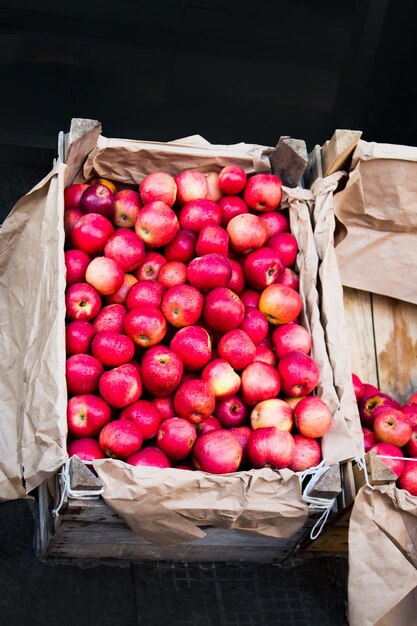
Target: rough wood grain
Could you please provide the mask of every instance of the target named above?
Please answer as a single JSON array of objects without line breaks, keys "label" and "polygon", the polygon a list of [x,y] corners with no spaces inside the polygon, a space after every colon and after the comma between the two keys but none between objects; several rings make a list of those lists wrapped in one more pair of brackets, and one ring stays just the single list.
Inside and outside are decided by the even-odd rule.
[{"label": "rough wood grain", "polygon": [[344,287],[344,302],[346,319],[350,341],[351,349],[351,369],[364,382],[378,386],[378,373],[375,349],[372,302],[372,295],[367,292]]},{"label": "rough wood grain", "polygon": [[373,312],[378,373],[380,387],[383,391],[392,395],[401,403],[405,403],[410,395],[417,390],[417,306],[406,302],[374,294],[373,299]]},{"label": "rough wood grain", "polygon": [[299,185],[308,164],[308,158],[306,145],[303,140],[294,139],[290,137],[281,137],[278,142],[276,147],[270,156],[271,165],[274,173],[278,175],[282,180],[283,184],[289,187],[295,187]]}]

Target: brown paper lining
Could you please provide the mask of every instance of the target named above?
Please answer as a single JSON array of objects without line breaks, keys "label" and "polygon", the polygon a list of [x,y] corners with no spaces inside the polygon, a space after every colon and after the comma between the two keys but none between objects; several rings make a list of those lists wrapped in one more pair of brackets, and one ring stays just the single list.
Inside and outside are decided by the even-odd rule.
[{"label": "brown paper lining", "polygon": [[334,195],[334,212],[346,230],[346,236],[337,244],[336,251],[343,285],[384,295],[417,304],[417,265],[414,258],[415,240],[417,232],[417,148],[359,141],[353,156],[351,170],[345,189]]},{"label": "brown paper lining", "polygon": [[391,484],[372,488],[365,486],[357,493],[350,521],[349,536],[349,574],[348,589],[350,622],[350,626],[412,626],[416,625],[417,605],[417,498]]}]

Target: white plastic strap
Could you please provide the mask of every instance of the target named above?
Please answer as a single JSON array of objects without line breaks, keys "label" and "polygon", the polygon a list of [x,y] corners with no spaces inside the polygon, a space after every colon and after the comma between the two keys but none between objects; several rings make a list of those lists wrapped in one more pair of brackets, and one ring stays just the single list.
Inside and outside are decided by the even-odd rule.
[{"label": "white plastic strap", "polygon": [[329,499],[314,497],[309,495],[310,492],[324,473],[328,470],[329,466],[326,465],[325,458],[319,464],[299,474],[301,479],[302,480],[311,474],[311,478],[302,495],[303,500],[307,503],[309,508],[319,509],[323,509],[323,513],[316,522],[310,532],[310,537],[313,541],[320,535],[336,502],[336,497]]}]

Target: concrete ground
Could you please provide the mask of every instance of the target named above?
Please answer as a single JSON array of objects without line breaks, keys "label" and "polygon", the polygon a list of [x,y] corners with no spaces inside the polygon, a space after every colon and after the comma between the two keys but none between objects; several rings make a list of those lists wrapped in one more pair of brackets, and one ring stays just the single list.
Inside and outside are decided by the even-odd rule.
[{"label": "concrete ground", "polygon": [[100,564],[88,567],[59,562],[41,562],[36,558],[33,545],[34,523],[31,508],[37,505],[26,500],[0,504],[0,626],[247,626],[347,626],[347,561],[343,558],[318,558],[303,560],[291,567],[239,564],[130,563],[123,566]]}]

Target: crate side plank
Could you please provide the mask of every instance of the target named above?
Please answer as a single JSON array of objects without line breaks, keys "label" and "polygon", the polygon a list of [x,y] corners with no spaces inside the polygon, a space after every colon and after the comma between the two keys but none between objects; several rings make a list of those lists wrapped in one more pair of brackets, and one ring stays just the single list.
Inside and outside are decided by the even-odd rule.
[{"label": "crate side plank", "polygon": [[375,349],[372,302],[372,295],[367,292],[346,287],[344,287],[344,302],[345,312],[351,348],[351,367],[353,372],[364,382],[378,386],[378,373]]},{"label": "crate side plank", "polygon": [[410,395],[417,390],[417,306],[413,304],[387,297],[373,294],[373,310],[377,359],[380,388],[385,392],[391,394],[401,403],[405,403]]}]

